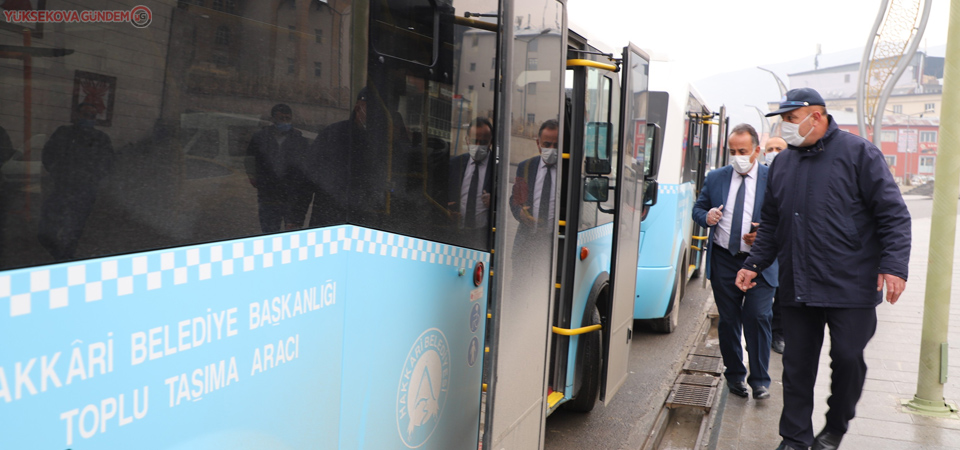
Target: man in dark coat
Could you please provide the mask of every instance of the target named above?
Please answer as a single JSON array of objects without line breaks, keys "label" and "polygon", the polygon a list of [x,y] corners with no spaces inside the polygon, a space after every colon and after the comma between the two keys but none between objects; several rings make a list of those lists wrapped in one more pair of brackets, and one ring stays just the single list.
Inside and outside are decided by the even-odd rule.
[{"label": "man in dark coat", "polygon": [[[865,382],[866,366],[862,352],[877,328],[876,306],[883,301],[882,287],[886,287],[886,300],[893,305],[905,288],[911,244],[911,217],[879,149],[865,139],[840,130],[832,117],[827,114],[823,98],[812,88],[790,90],[771,115],[782,115],[782,136],[790,147],[778,155],[770,167],[767,190],[768,199],[763,205],[761,225],[751,255],[738,274],[737,284],[743,291],[753,287],[756,274],[777,259],[780,265],[780,285],[778,294],[782,303],[783,329],[786,345],[783,357],[784,404],[780,422],[781,449],[837,449],[853,416]],[[814,438],[812,426],[813,396],[825,324],[830,327],[832,382],[825,428]]]},{"label": "man in dark coat", "polygon": [[94,128],[98,111],[94,105],[82,103],[77,107],[78,119],[76,123],[57,128],[43,147],[41,160],[43,167],[51,176],[53,189],[42,205],[38,234],[39,241],[58,262],[74,259],[77,246],[95,202],[101,180],[111,172],[115,156],[110,137],[105,133]]},{"label": "man in dark coat", "polygon": [[292,128],[292,110],[287,104],[276,104],[271,111],[272,125],[263,128],[252,137],[247,150],[246,169],[250,182],[257,190],[259,220],[263,233],[279,232],[285,223],[286,229],[294,229],[302,227],[304,218],[294,213],[294,209],[300,198],[309,194],[310,189],[300,169],[304,166],[309,143],[299,130]]}]

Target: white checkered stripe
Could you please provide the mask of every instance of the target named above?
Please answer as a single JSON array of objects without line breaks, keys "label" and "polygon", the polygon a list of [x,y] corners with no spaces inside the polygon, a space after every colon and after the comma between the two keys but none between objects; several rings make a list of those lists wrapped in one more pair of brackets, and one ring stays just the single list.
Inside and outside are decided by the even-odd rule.
[{"label": "white checkered stripe", "polygon": [[674,184],[660,184],[658,189],[658,193],[663,195],[676,194],[680,193],[680,185]]},{"label": "white checkered stripe", "polygon": [[408,260],[414,262],[471,268],[479,261],[488,262],[490,255],[484,252],[348,225],[336,227],[197,246],[136,254],[104,259],[0,272],[0,315],[9,303],[9,317],[26,315],[39,308],[57,309],[81,302],[96,302],[169,287],[224,277],[350,252]]},{"label": "white checkered stripe", "polygon": [[578,233],[577,240],[577,245],[580,246],[588,244],[603,237],[612,235],[613,231],[613,222],[597,227]]}]

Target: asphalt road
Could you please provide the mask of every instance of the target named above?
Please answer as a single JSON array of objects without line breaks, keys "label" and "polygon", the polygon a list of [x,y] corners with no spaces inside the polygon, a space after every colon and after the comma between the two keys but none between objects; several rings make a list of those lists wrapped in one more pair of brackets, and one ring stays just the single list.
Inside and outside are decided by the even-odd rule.
[{"label": "asphalt road", "polygon": [[700,329],[699,325],[705,316],[707,302],[710,297],[710,289],[701,289],[702,279],[698,278],[689,282],[681,305],[679,326],[672,334],[662,334],[651,331],[640,322],[635,323],[628,364],[630,372],[628,379],[609,405],[598,404],[592,412],[587,414],[567,412],[562,407],[546,420],[545,450],[616,449],[637,449],[642,445],[683,363],[683,359],[677,355],[687,355],[687,346],[693,343],[693,337]]}]

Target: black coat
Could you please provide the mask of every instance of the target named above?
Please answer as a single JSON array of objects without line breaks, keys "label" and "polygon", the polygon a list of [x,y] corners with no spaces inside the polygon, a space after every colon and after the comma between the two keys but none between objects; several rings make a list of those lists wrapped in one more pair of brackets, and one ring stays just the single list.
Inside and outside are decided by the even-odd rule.
[{"label": "black coat", "polygon": [[877,278],[880,273],[895,275],[906,280],[911,246],[911,218],[900,192],[879,149],[867,140],[840,129],[829,115],[829,125],[825,136],[812,146],[803,148],[791,146],[777,157],[770,167],[760,229],[745,268],[764,268],[777,259],[780,265],[780,285],[778,295],[784,306],[803,304],[811,306],[856,308],[873,307],[882,302],[882,293],[877,291]]}]

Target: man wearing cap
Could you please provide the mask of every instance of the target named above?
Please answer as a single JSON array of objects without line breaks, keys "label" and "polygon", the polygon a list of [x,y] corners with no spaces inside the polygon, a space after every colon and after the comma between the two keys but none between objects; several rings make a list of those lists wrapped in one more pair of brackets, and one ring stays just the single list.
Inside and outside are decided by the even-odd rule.
[{"label": "man wearing cap", "polygon": [[[760,154],[759,138],[754,128],[746,123],[732,128],[728,142],[731,164],[709,173],[692,212],[693,218],[700,226],[709,228],[706,275],[710,279],[719,315],[718,335],[721,354],[726,368],[724,374],[729,391],[739,397],[748,397],[748,383],[756,400],[769,399],[770,377],[768,373],[771,333],[771,305],[778,278],[778,269],[775,262],[763,271],[756,288],[745,293],[737,289],[735,282],[738,271],[749,254],[756,235],[752,225],[758,225],[760,213],[765,197],[768,169],[757,161]],[[749,365],[749,375],[743,363],[742,335],[746,343]]]},{"label": "man wearing cap", "polygon": [[[755,286],[756,275],[776,259],[781,266],[779,294],[782,307],[784,337],[788,343],[783,356],[784,405],[780,421],[781,449],[838,449],[862,392],[866,371],[863,350],[877,328],[876,306],[883,301],[882,290],[886,286],[886,300],[894,305],[905,288],[911,242],[911,217],[878,148],[861,137],[840,130],[826,110],[822,97],[812,88],[790,90],[780,102],[780,108],[767,116],[781,115],[782,136],[788,145],[770,168],[767,189],[768,200],[762,208],[762,223],[752,251],[737,276],[737,286],[745,291]],[[830,329],[831,389],[825,427],[814,437],[812,424],[813,396],[825,324]]]}]

